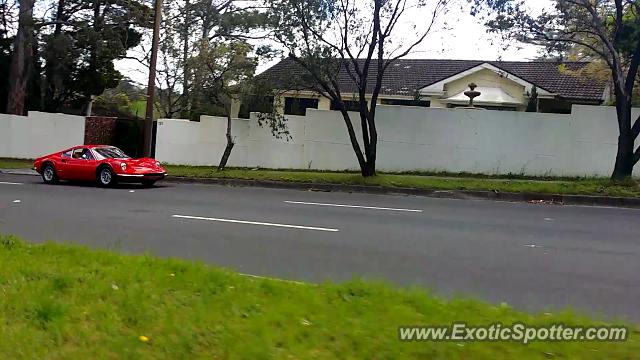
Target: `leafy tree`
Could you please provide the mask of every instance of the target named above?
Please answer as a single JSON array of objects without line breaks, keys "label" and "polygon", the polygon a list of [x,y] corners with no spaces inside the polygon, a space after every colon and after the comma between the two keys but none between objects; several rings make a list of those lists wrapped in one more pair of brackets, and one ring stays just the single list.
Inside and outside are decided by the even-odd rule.
[{"label": "leafy tree", "polygon": [[123,79],[116,88],[106,90],[94,100],[93,113],[101,115],[129,118],[139,116],[134,111],[134,103],[144,99],[146,94],[129,79]]},{"label": "leafy tree", "polygon": [[640,148],[635,148],[635,141],[640,133],[640,118],[632,119],[631,109],[637,95],[638,71],[640,64],[640,2],[633,0],[556,0],[554,9],[543,10],[541,14],[533,14],[525,5],[524,0],[468,0],[474,4],[472,13],[476,15],[484,14],[488,16],[486,24],[490,31],[501,33],[506,38],[544,46],[548,52],[563,53],[574,52],[596,61],[596,65],[584,71],[602,70],[605,65],[613,87],[619,132],[617,154],[612,179],[621,180],[631,176],[635,165],[640,161]]},{"label": "leafy tree", "polygon": [[[203,47],[215,47],[219,44],[263,38],[263,32],[268,26],[267,18],[260,7],[249,5],[245,2],[229,0],[179,0],[165,3],[161,28],[161,44],[159,58],[159,64],[156,81],[158,90],[156,107],[162,117],[172,117],[178,115],[196,120],[200,114],[209,113],[213,110],[224,113],[223,109],[199,95],[203,90],[203,84],[192,68],[195,59]],[[143,55],[137,58],[143,66],[148,64],[148,49],[142,49]]]},{"label": "leafy tree", "polygon": [[[199,37],[192,46],[198,51],[204,48],[212,49],[223,43],[232,44],[238,44],[253,39],[264,39],[262,31],[269,27],[268,18],[260,6],[249,5],[240,1],[226,0],[191,0],[191,22],[200,28],[195,32]],[[200,97],[195,95],[203,89],[203,85],[200,81],[200,78],[193,73],[189,73],[188,61],[186,61],[185,80],[189,75],[193,76],[192,81],[188,81],[187,94],[190,90],[194,95],[186,100],[197,114],[207,107],[207,103]]]},{"label": "leafy tree", "polygon": [[[376,108],[386,70],[397,60],[409,54],[418,45],[423,42],[436,22],[437,18],[445,12],[448,4],[448,0],[419,0],[414,2],[410,0],[373,0],[362,2],[351,0],[267,0],[273,24],[277,24],[272,37],[288,51],[289,57],[306,71],[302,79],[294,79],[301,87],[306,87],[331,100],[338,106],[344,120],[350,140],[363,176],[374,176],[376,172],[377,145]],[[342,98],[353,94],[342,94],[338,78],[350,78],[358,100],[362,147],[361,147],[349,111]],[[430,5],[430,14],[421,25],[412,29],[414,37],[405,41],[398,40],[397,25],[405,21],[405,14]]]},{"label": "leafy tree", "polygon": [[[235,143],[232,133],[232,107],[242,102],[256,102],[269,97],[271,89],[254,79],[254,75],[260,56],[265,52],[259,51],[252,57],[248,56],[254,51],[254,47],[242,39],[228,42],[202,42],[197,57],[193,58],[190,67],[199,81],[201,88],[199,94],[204,98],[215,106],[222,107],[227,118],[226,139],[226,146],[218,167],[219,171],[224,169]],[[288,131],[282,117],[272,112],[272,116],[264,116],[259,119],[259,123],[268,122],[273,135],[277,137],[288,136]]]},{"label": "leafy tree", "polygon": [[88,105],[94,96],[100,95],[107,89],[116,87],[123,76],[114,68],[114,60],[124,58],[128,50],[138,45],[142,35],[138,29],[142,27],[150,27],[152,13],[142,1],[129,0],[125,1],[101,0],[57,0],[55,14],[51,21],[40,24],[41,27],[54,26],[53,32],[44,36],[44,57],[46,61],[46,87],[45,108],[49,111],[56,111],[68,103],[78,106]]}]

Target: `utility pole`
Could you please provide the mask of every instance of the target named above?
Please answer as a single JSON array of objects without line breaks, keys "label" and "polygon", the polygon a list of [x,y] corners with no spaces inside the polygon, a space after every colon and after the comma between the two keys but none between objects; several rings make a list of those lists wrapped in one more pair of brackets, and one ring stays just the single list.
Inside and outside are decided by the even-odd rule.
[{"label": "utility pole", "polygon": [[153,34],[151,55],[149,71],[148,91],[147,98],[146,111],[144,127],[144,147],[143,152],[145,157],[151,157],[152,153],[153,121],[155,87],[155,83],[158,51],[159,43],[161,16],[162,0],[155,0],[154,29]]}]

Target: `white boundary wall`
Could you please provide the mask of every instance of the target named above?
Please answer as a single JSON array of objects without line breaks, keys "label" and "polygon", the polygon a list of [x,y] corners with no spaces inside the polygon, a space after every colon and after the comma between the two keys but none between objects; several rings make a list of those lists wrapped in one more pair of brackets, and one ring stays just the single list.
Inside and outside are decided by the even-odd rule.
[{"label": "white boundary wall", "polygon": [[[516,112],[388,106],[379,106],[377,116],[379,141],[377,168],[382,171],[402,171],[417,170],[503,174],[587,176],[610,176],[615,159],[617,138],[617,124],[614,107],[574,106],[571,115]],[[254,113],[250,120],[234,118],[231,131],[237,142],[227,165],[244,167],[338,170],[357,169],[358,165],[349,141],[343,119],[337,111],[307,110],[307,116],[287,116],[289,130],[292,136],[290,141],[274,139],[267,128],[259,127]],[[225,145],[226,118],[203,116],[200,122],[160,119],[157,138],[156,157],[162,162],[191,165],[217,165]],[[353,113],[354,126],[359,129],[359,117]],[[640,109],[634,109],[634,117],[640,116]],[[640,175],[640,166],[634,174]]]},{"label": "white boundary wall", "polygon": [[85,118],[81,116],[36,112],[29,112],[27,116],[0,114],[0,157],[19,158],[35,158],[55,152],[75,145],[84,144],[85,128]]}]

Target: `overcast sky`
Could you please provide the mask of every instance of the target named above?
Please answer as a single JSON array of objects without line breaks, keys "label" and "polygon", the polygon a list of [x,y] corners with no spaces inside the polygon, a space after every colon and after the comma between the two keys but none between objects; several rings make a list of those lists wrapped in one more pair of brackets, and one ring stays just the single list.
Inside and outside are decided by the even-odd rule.
[{"label": "overcast sky", "polygon": [[[507,49],[496,35],[487,34],[486,29],[479,19],[470,15],[466,0],[455,0],[454,4],[446,15],[440,20],[447,23],[446,29],[439,27],[427,37],[425,41],[420,45],[406,58],[453,59],[482,60],[508,60],[512,61],[531,60],[539,55],[539,50],[535,46],[512,44]],[[146,70],[133,60],[121,60],[116,63],[116,67],[126,76],[142,84],[146,84],[147,80]],[[408,30],[413,22],[419,26],[424,17],[425,13],[416,13],[406,17],[404,25]],[[551,0],[528,0],[528,5],[533,9],[538,11],[551,4]],[[260,64],[259,72],[263,71],[274,63]]]}]

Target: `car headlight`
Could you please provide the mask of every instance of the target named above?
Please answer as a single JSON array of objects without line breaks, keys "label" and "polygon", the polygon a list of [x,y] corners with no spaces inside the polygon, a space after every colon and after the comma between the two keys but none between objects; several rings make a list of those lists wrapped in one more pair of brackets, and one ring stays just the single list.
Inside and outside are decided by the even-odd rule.
[{"label": "car headlight", "polygon": [[122,171],[126,171],[127,165],[127,164],[123,162],[120,164]]}]

